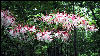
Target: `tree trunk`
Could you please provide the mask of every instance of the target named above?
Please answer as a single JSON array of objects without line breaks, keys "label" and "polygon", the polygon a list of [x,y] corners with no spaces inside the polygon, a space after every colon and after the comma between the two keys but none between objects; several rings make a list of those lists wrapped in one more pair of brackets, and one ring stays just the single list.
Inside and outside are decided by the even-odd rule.
[{"label": "tree trunk", "polygon": [[[75,26],[74,27],[74,44],[73,42],[74,48],[74,56],[77,56],[77,52],[76,43],[76,38],[77,34],[76,30],[77,30]],[[73,3],[73,14],[75,14],[74,9],[74,0]]]}]

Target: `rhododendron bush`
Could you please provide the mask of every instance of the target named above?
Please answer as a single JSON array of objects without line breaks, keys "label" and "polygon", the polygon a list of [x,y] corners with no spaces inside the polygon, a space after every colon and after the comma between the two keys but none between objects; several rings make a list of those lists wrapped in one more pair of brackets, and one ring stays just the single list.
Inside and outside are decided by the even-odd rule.
[{"label": "rhododendron bush", "polygon": [[[25,23],[23,24],[24,23],[20,24],[16,24],[15,19],[12,15],[10,11],[9,13],[9,10],[3,11],[2,9],[1,11],[1,23],[2,27],[7,27],[11,30],[8,30],[10,38],[11,36],[14,37],[22,39],[25,38],[23,39],[27,39],[27,38],[26,36],[32,35],[32,38],[33,40],[36,39],[40,41],[50,42],[54,40],[55,39],[60,39],[65,42],[66,41],[69,39],[71,38],[69,37],[73,34],[69,33],[70,32],[74,30],[74,28],[79,28],[77,29],[81,28],[85,29],[86,31],[90,30],[88,31],[96,31],[98,30],[94,24],[89,24],[91,21],[88,20],[88,18],[81,17],[78,15],[63,13],[59,13],[59,12],[56,14],[51,14],[44,16],[45,15],[40,15],[42,16],[38,18],[38,17],[31,20],[35,20],[30,22],[33,22],[33,24],[29,24],[25,25]],[[38,25],[34,24],[38,21],[40,21],[40,24],[36,24]],[[34,17],[36,16],[35,14]],[[30,34],[28,34],[26,33],[28,33]],[[26,34],[28,35],[24,35]]]}]

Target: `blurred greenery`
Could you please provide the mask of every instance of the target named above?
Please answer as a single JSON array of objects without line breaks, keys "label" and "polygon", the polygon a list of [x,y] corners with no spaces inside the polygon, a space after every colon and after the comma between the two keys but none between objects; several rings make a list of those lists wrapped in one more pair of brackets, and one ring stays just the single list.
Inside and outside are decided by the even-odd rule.
[{"label": "blurred greenery", "polygon": [[[37,29],[39,27],[43,32],[43,30],[45,26],[43,25],[46,25],[47,29],[52,28],[52,26],[56,29],[60,27],[61,26],[53,25],[47,25],[47,23],[44,23],[40,21],[34,22],[33,21],[34,18],[41,17],[43,15],[45,15],[51,13],[63,12],[64,10],[69,14],[73,14],[73,2],[74,2],[74,10],[75,14],[82,16],[84,16],[88,19],[87,20],[91,21],[92,20],[96,26],[100,27],[100,1],[6,1],[1,1],[1,10],[10,10],[13,14],[15,18],[16,16],[16,23],[19,24],[24,23],[24,25],[28,24],[32,25],[36,25]],[[34,56],[49,56],[47,55],[49,48],[53,54],[54,53],[54,49],[57,48],[59,48],[55,51],[58,52],[57,50],[61,50],[59,51],[60,55],[62,52],[62,56],[68,55],[69,56],[74,55],[73,38],[74,38],[73,34],[75,33],[71,32],[72,35],[70,39],[65,43],[64,43],[60,40],[56,40],[50,43],[47,43],[35,40],[30,39],[31,38],[33,37],[31,35],[29,36],[30,41],[24,42],[26,41],[21,41],[17,38],[11,39],[8,34],[5,30],[5,28],[1,28],[1,55],[4,56]],[[88,31],[86,36],[86,31],[81,29],[82,30],[78,29],[77,32],[77,48],[78,56],[99,56],[100,54],[100,29],[96,32],[92,32]],[[90,23],[89,23],[90,25],[92,24]],[[40,27],[39,25],[40,23]],[[56,55],[57,56],[57,52]],[[65,53],[66,52],[68,53]]]}]

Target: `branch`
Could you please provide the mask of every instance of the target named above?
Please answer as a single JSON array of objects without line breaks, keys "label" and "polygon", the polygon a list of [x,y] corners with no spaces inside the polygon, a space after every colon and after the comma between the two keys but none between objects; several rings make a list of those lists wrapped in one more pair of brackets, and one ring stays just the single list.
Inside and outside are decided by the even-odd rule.
[{"label": "branch", "polygon": [[[94,8],[90,6],[90,10],[92,11],[92,14],[94,18],[94,20],[97,20],[96,24],[97,24],[99,28],[100,26],[99,22],[100,20],[98,18],[97,19],[93,10]],[[100,29],[99,30],[100,32]]]}]

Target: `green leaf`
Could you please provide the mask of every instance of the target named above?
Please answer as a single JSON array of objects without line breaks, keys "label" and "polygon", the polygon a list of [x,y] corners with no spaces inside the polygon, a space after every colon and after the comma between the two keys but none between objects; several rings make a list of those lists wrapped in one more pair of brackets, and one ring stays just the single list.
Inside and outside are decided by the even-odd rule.
[{"label": "green leaf", "polygon": [[46,50],[47,48],[47,46],[43,46],[42,49],[42,50]]},{"label": "green leaf", "polygon": [[41,29],[42,33],[44,30],[42,26]]},{"label": "green leaf", "polygon": [[89,22],[89,25],[92,25],[92,22]]},{"label": "green leaf", "polygon": [[54,16],[56,14],[48,14]]},{"label": "green leaf", "polygon": [[42,14],[41,12],[41,16],[45,16]]},{"label": "green leaf", "polygon": [[35,17],[42,17],[38,14],[36,15],[33,16]]},{"label": "green leaf", "polygon": [[54,28],[57,29],[59,27],[56,25],[54,25]]},{"label": "green leaf", "polygon": [[92,23],[96,24],[95,20],[92,20]]}]

